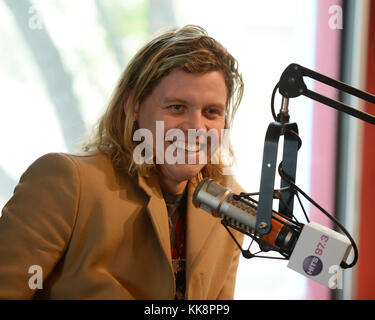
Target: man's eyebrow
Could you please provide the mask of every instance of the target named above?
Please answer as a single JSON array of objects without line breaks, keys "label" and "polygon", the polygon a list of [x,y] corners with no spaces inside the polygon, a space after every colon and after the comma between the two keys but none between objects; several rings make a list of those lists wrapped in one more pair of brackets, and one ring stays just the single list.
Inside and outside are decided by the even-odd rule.
[{"label": "man's eyebrow", "polygon": [[162,99],[162,102],[166,104],[171,103],[175,103],[188,104],[187,100],[181,98],[175,97],[164,97],[166,98]]},{"label": "man's eyebrow", "polygon": [[[186,105],[190,104],[188,101],[182,98],[176,97],[165,97],[162,101],[163,104],[176,103],[180,103],[184,105]],[[204,106],[207,107],[217,107],[225,109],[226,107],[226,105],[222,103],[218,102],[216,103],[210,103]]]}]

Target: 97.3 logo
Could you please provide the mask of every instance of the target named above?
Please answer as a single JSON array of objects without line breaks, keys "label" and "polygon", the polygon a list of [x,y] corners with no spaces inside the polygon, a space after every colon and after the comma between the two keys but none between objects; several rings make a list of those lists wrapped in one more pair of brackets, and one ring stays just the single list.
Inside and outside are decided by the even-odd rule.
[{"label": "97.3 logo", "polygon": [[303,268],[306,273],[307,274],[311,276],[315,276],[319,274],[322,270],[323,268],[323,264],[321,260],[318,256],[322,256],[326,247],[326,245],[329,241],[329,237],[326,235],[322,235],[320,239],[321,241],[317,244],[315,249],[314,252],[317,256],[312,255],[305,258],[303,264]]},{"label": "97.3 logo", "polygon": [[[307,275],[312,276],[316,276],[320,274],[323,268],[323,263],[319,256],[322,256],[330,237],[326,235],[322,235],[319,241],[314,250],[315,255],[312,255],[305,258],[303,262],[303,269]],[[342,283],[341,270],[338,265],[334,265],[329,267],[328,273],[332,275],[329,280],[328,287],[331,289],[342,289]]]}]

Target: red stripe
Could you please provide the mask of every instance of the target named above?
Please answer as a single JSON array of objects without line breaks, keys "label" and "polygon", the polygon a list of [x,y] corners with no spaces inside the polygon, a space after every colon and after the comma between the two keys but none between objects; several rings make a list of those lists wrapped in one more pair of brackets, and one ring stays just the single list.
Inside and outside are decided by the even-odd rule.
[{"label": "red stripe", "polygon": [[[361,194],[361,205],[360,216],[356,217],[360,220],[359,233],[359,258],[357,272],[357,299],[375,299],[375,280],[374,273],[375,267],[374,242],[374,233],[373,229],[375,225],[374,203],[375,187],[375,126],[364,123],[363,132],[362,167]],[[367,57],[366,84],[366,91],[375,94],[375,5],[375,1],[370,1],[369,26]],[[365,112],[375,115],[375,105],[367,103],[365,107]]]}]

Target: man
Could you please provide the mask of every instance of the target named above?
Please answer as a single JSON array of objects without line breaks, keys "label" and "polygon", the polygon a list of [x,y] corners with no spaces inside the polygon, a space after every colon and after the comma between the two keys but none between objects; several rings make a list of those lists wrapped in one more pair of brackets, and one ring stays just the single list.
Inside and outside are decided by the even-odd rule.
[{"label": "man", "polygon": [[[239,193],[240,189],[231,176],[225,175],[226,165],[221,156],[221,131],[230,128],[236,110],[242,97],[243,83],[235,59],[200,27],[189,26],[165,32],[155,37],[138,52],[123,73],[106,112],[100,120],[93,139],[84,144],[83,148],[86,153],[82,155],[60,154],[48,154],[35,161],[22,176],[13,196],[4,207],[0,225],[0,297],[18,299],[34,298],[55,299],[232,299],[240,251],[218,220],[192,205],[192,195],[198,182],[207,176]],[[234,158],[230,146],[227,157]],[[241,234],[235,233],[238,240],[242,241]]]}]

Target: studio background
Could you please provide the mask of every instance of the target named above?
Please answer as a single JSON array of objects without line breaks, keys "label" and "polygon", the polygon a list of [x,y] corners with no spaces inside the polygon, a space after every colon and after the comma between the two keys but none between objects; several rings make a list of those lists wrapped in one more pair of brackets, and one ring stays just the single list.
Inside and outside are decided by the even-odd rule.
[{"label": "studio background", "polygon": [[[237,163],[234,171],[239,182],[247,192],[259,191],[264,138],[268,124],[273,120],[270,109],[271,93],[284,69],[291,63],[296,63],[338,79],[343,77],[342,61],[349,58],[352,71],[345,79],[348,83],[361,89],[371,91],[366,84],[368,39],[371,29],[370,12],[374,12],[374,6],[370,1],[306,0],[231,1],[163,0],[49,0],[0,0],[0,83],[2,103],[0,109],[0,208],[4,206],[10,197],[21,175],[34,160],[49,152],[76,152],[79,140],[89,132],[93,124],[104,111],[119,77],[129,60],[153,34],[163,28],[193,24],[202,26],[237,58],[245,83],[245,93],[231,132]],[[362,201],[361,194],[371,194],[371,190],[363,189],[363,131],[362,124],[355,120],[342,120],[334,111],[313,103],[306,98],[298,98],[289,102],[291,122],[297,122],[302,143],[298,157],[297,184],[329,211],[334,213],[341,203],[340,217],[359,242],[360,228],[368,222],[356,204]],[[355,269],[345,273],[343,288],[332,292],[324,287],[313,283],[286,267],[286,261],[241,258],[236,283],[235,299],[350,299],[375,297],[367,270],[374,261],[368,259],[362,273]],[[359,49],[343,57],[344,37],[345,28],[351,28],[350,39]],[[312,220],[332,227],[328,220],[304,203]],[[345,162],[346,181],[338,182],[337,158]],[[340,140],[340,121],[346,121],[347,142]],[[336,92],[307,81],[308,85],[320,89],[333,97],[339,97]],[[344,18],[351,19],[352,24],[340,24],[340,7]],[[338,188],[345,194],[345,206],[337,196]],[[302,214],[296,205],[296,215],[303,221]],[[345,8],[351,7],[351,16],[346,16]],[[339,142],[347,145],[347,149],[337,148]],[[281,101],[278,96],[275,103],[278,109]]]}]

